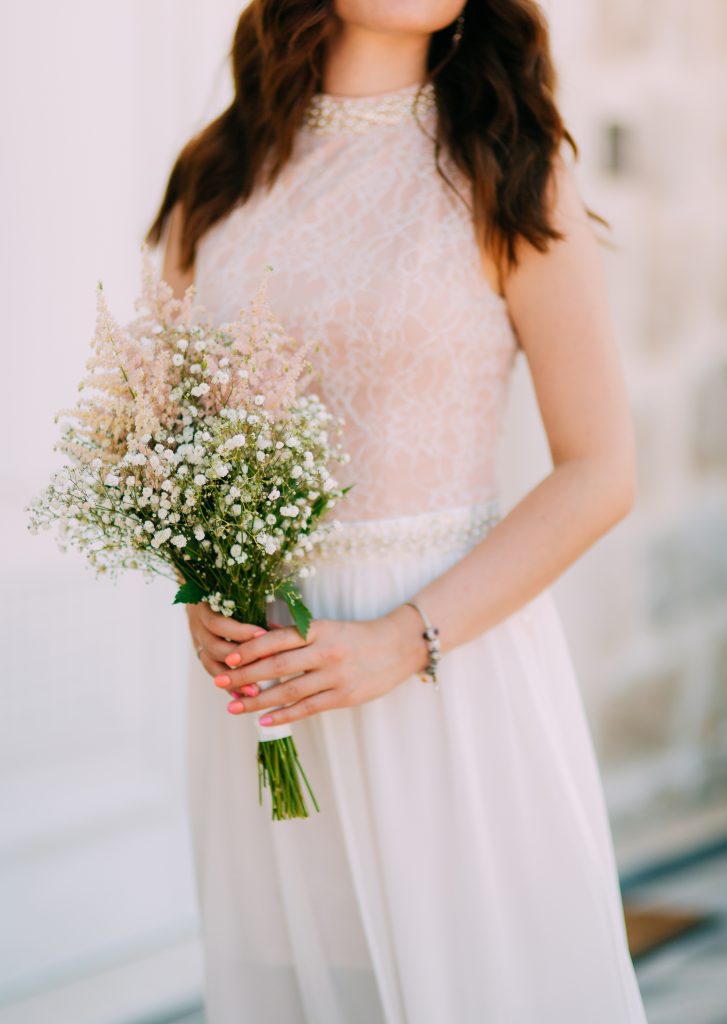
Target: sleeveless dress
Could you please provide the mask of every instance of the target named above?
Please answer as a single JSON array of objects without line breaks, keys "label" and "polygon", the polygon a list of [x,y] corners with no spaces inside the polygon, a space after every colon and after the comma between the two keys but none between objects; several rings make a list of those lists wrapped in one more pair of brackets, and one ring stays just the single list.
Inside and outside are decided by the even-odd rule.
[{"label": "sleeveless dress", "polygon": [[[328,710],[292,724],[296,745],[321,810],[306,819],[272,822],[269,801],[258,804],[255,715],[230,716],[228,698],[190,653],[187,740],[190,822],[205,960],[207,1024],[643,1024],[645,1016],[627,945],[612,840],[595,756],[566,640],[549,589],[510,617],[441,658],[438,689],[414,676],[382,697],[355,707]],[[343,443],[352,460],[334,471],[340,482],[356,485],[333,512],[343,527],[315,556],[315,574],[299,582],[314,617],[356,620],[384,615],[459,560],[501,517],[494,467],[498,440],[517,343],[504,300],[493,291],[483,273],[468,208],[436,170],[433,137],[437,114],[432,86],[426,86],[414,111],[416,85],[358,98],[317,92],[296,135],[292,157],[271,189],[262,188],[216,223],[201,240],[196,262],[197,299],[219,320],[231,320],[255,292],[266,264],[269,305],[293,334],[318,339],[316,392],[345,423]],[[439,163],[466,200],[465,182],[443,152]],[[268,618],[289,624],[286,607],[276,600]]]}]

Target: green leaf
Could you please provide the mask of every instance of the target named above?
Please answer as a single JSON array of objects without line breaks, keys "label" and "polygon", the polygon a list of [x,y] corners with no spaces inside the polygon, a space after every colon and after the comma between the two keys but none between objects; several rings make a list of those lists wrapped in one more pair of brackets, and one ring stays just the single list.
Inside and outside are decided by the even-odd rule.
[{"label": "green leaf", "polygon": [[178,590],[174,598],[173,603],[184,603],[195,604],[201,602],[205,596],[204,591],[195,583],[191,581],[186,581]]},{"label": "green leaf", "polygon": [[300,592],[291,581],[285,581],[279,587],[276,592],[276,596],[281,597],[286,603],[290,611],[295,624],[303,639],[306,639],[309,627],[312,620],[312,615],[310,611],[303,601],[302,596]]}]

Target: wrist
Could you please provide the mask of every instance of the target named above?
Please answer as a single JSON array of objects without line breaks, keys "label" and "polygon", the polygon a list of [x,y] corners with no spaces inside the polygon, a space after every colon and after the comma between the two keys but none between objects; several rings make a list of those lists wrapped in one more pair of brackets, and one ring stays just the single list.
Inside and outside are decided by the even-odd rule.
[{"label": "wrist", "polygon": [[383,618],[393,637],[393,642],[401,668],[402,678],[407,678],[411,675],[419,674],[425,671],[429,658],[427,643],[422,634],[423,630],[421,618],[416,610],[408,605],[403,604],[396,607]]}]

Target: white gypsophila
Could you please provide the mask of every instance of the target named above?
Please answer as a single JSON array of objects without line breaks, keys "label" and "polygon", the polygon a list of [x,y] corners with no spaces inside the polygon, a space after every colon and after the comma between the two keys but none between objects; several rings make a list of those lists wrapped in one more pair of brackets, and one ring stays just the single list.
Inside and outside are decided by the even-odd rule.
[{"label": "white gypsophila", "polygon": [[[268,581],[271,590],[298,568],[302,578],[312,571],[303,563],[325,531],[314,529],[324,507],[332,507],[341,495],[325,464],[344,460],[327,434],[332,420],[316,396],[300,396],[277,420],[271,413],[258,377],[244,402],[230,408],[221,404],[213,415],[207,401],[217,386],[234,386],[252,376],[230,351],[221,357],[215,348],[217,333],[207,337],[191,327],[175,327],[167,341],[176,350],[158,365],[176,367],[178,372],[167,394],[178,407],[174,419],[143,419],[151,428],[127,433],[128,449],[113,459],[100,446],[98,457],[86,462],[86,476],[79,475],[73,483],[59,478],[54,495],[47,499],[45,519],[65,515],[64,538],[87,552],[98,569],[111,568],[115,557],[121,566],[173,564],[186,575],[185,563],[195,570],[186,577],[215,583],[210,589],[219,610],[232,615],[236,606],[224,588],[249,576]],[[203,355],[190,367],[182,354],[192,346]],[[166,339],[165,328],[155,331],[147,326],[145,337],[152,346],[151,336]]]},{"label": "white gypsophila", "polygon": [[168,527],[155,533],[151,541],[152,546],[157,549],[170,538],[172,533],[171,529]]}]

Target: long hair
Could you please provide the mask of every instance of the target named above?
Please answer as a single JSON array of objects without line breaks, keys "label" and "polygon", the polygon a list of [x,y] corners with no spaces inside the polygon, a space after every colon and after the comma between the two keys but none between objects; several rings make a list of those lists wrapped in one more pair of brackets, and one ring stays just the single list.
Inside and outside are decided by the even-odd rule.
[{"label": "long hair", "polygon": [[[463,9],[464,24],[460,42],[452,45],[456,22],[431,33],[425,82],[433,82],[438,112],[434,149],[437,172],[457,191],[440,166],[440,153],[444,147],[472,185],[470,201],[459,194],[470,210],[478,242],[500,263],[504,257],[509,268],[517,264],[516,243],[520,235],[542,252],[551,240],[564,237],[549,221],[547,186],[554,159],[565,140],[578,158],[578,147],[565,126],[555,102],[556,77],[545,16],[535,0],[468,0]],[[260,185],[271,187],[291,154],[295,135],[310,97],[321,89],[326,50],[341,27],[330,0],[312,5],[308,0],[252,0],[238,20],[230,54],[235,94],[230,106],[185,145],[173,166],[158,213],[147,234],[147,243],[160,243],[167,218],[178,201],[183,211],[179,266],[186,271],[193,266],[197,243],[205,232]],[[588,215],[607,225],[604,219],[587,209]]]}]

